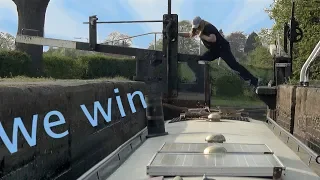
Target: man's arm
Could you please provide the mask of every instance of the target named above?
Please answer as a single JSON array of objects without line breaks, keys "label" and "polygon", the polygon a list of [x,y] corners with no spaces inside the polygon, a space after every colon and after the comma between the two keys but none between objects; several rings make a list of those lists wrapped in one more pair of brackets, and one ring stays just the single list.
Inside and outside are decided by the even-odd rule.
[{"label": "man's arm", "polygon": [[201,36],[200,34],[200,38],[205,40],[209,42],[215,43],[217,39],[216,40],[216,35],[214,34],[210,34],[210,36],[207,36],[202,34]]},{"label": "man's arm", "polygon": [[188,38],[192,37],[190,32],[181,32],[177,34],[182,37]]}]

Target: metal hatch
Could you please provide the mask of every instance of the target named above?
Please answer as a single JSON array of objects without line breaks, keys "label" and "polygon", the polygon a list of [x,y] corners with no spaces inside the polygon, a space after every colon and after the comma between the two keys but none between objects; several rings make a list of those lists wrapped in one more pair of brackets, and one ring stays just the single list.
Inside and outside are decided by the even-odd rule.
[{"label": "metal hatch", "polygon": [[[215,144],[216,143],[171,143],[165,142],[161,148],[160,148],[159,152],[178,153],[203,153],[205,148],[206,148]],[[269,154],[273,154],[272,150],[265,144],[252,144],[232,143],[222,143],[218,145],[224,147],[227,151],[227,153],[250,153]]]},{"label": "metal hatch", "polygon": [[207,155],[198,153],[172,153],[158,152],[152,159],[147,167],[147,174],[151,176],[202,176],[205,174],[210,176],[253,177],[274,177],[278,178],[282,176],[282,171],[285,169],[283,165],[277,157],[273,154],[255,154],[233,153],[219,153],[211,154]]}]

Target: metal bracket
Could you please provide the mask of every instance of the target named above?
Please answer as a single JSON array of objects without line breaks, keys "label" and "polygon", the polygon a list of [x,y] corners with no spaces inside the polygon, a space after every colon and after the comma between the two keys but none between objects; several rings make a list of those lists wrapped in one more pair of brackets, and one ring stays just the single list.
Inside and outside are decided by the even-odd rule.
[{"label": "metal bracket", "polygon": [[151,66],[156,67],[162,64],[163,60],[161,59],[156,59],[150,62],[150,64]]},{"label": "metal bracket", "polygon": [[185,120],[186,118],[185,113],[181,113],[180,116],[180,120]]},{"label": "metal bracket", "polygon": [[291,63],[276,63],[275,66],[278,67],[290,67],[291,65]]},{"label": "metal bracket", "polygon": [[89,46],[91,51],[95,51],[96,50],[97,40],[97,21],[98,19],[96,15],[94,15],[89,17]]},{"label": "metal bracket", "polygon": [[161,77],[145,77],[145,79],[144,77],[145,81],[150,82],[157,82],[162,81],[163,78]]},{"label": "metal bracket", "polygon": [[279,167],[274,167],[273,176],[273,180],[280,180],[282,176],[282,174],[283,168]]},{"label": "metal bracket", "polygon": [[91,15],[92,19],[91,18],[89,24],[90,22],[90,25],[94,26],[92,25],[96,25],[97,22],[96,21],[98,20],[97,15],[93,15],[92,17]]},{"label": "metal bracket", "polygon": [[316,158],[316,161],[319,165],[320,163],[320,156],[319,154]]},{"label": "metal bracket", "polygon": [[32,29],[22,28],[21,30],[21,34],[24,35],[35,36],[39,36],[39,30]]}]

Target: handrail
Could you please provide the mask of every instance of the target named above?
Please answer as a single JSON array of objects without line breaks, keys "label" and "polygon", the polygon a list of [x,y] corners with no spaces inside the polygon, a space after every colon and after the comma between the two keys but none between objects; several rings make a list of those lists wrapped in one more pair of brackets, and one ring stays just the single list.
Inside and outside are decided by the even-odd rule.
[{"label": "handrail", "polygon": [[[117,24],[132,23],[152,23],[163,22],[163,20],[138,20],[136,21],[105,21],[95,22],[98,24],[112,24],[117,23]],[[83,24],[88,24],[91,22],[83,22]]]},{"label": "handrail", "polygon": [[144,36],[152,34],[163,34],[160,32],[149,32],[151,33],[146,33],[137,35],[124,38],[114,40],[110,41],[108,41],[104,43],[103,44],[112,42],[124,40],[128,39],[132,39],[132,38]]},{"label": "handrail", "polygon": [[310,156],[309,162],[310,164],[310,159],[313,158],[314,158],[317,163],[320,164],[320,155],[315,152],[307,146],[294,136],[287,131],[272,119],[271,117],[267,116],[268,125],[270,123],[275,127],[276,127],[281,130],[279,131],[287,135],[289,139],[290,138],[292,139],[297,143],[298,147],[300,147],[306,151]]},{"label": "handrail", "polygon": [[[105,158],[91,168],[79,177],[77,180],[81,180],[96,179],[97,175],[97,172],[107,164],[109,163],[113,163],[115,162],[110,162],[115,156],[120,161],[122,161],[127,158],[125,157],[124,156],[122,160],[119,155],[119,154],[121,151],[126,149],[126,147],[130,146],[131,148],[131,153],[140,145],[145,142],[145,137],[147,134],[147,127],[146,127],[140,131],[124,143],[121,145],[115,150]],[[133,141],[140,136],[140,142],[138,146],[136,146],[133,150],[132,143]],[[98,179],[103,178],[98,175]]]},{"label": "handrail", "polygon": [[316,57],[320,55],[320,40],[310,55],[307,60],[304,64],[300,72],[300,84],[304,86],[308,86],[309,80],[309,76],[308,69],[311,64],[316,58]]}]

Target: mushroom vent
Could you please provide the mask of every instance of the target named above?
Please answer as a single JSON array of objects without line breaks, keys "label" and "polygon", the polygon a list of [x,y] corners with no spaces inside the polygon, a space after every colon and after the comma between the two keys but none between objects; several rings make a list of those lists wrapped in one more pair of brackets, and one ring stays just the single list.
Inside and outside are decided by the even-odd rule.
[{"label": "mushroom vent", "polygon": [[204,154],[221,153],[227,153],[227,152],[226,148],[223,147],[218,145],[214,145],[212,146],[207,147],[204,151]]},{"label": "mushroom vent", "polygon": [[205,141],[207,141],[209,143],[224,143],[226,141],[225,137],[221,134],[218,134],[214,135],[210,135],[206,137]]},{"label": "mushroom vent", "polygon": [[208,120],[212,122],[220,122],[221,117],[220,113],[212,113],[208,115]]}]

